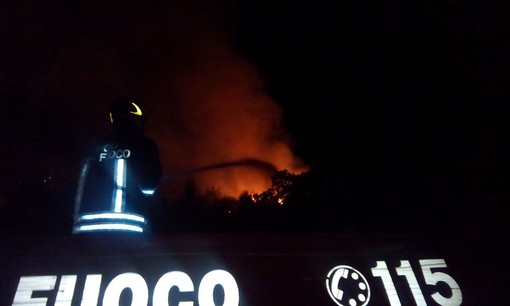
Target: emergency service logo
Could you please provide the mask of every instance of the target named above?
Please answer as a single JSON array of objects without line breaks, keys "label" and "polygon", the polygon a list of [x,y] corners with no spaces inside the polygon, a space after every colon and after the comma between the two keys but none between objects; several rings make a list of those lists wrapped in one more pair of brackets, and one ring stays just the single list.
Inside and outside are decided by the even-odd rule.
[{"label": "emergency service logo", "polygon": [[326,285],[328,292],[333,301],[340,306],[363,306],[367,305],[370,299],[370,287],[365,277],[357,270],[349,266],[343,265],[339,265],[330,270],[327,276]]}]

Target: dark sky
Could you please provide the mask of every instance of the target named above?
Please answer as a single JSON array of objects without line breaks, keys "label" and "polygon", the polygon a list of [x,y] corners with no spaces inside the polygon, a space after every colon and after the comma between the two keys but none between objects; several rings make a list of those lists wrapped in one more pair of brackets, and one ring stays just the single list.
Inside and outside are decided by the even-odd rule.
[{"label": "dark sky", "polygon": [[[315,169],[336,177],[357,194],[373,194],[373,200],[409,202],[405,209],[416,209],[420,205],[451,205],[462,211],[467,206],[474,215],[479,205],[490,205],[492,211],[499,211],[508,198],[509,144],[508,104],[510,72],[510,5],[502,1],[224,1],[160,1],[1,1],[0,13],[0,136],[4,141],[0,153],[1,211],[12,213],[21,196],[25,203],[35,203],[41,193],[49,193],[52,198],[67,198],[74,190],[81,159],[97,138],[108,131],[107,111],[115,97],[127,95],[139,98],[149,115],[148,133],[161,147],[166,173],[249,158],[270,162],[278,168]],[[225,179],[226,184],[235,180],[241,173],[235,173]],[[57,200],[44,205],[68,205]],[[46,209],[40,204],[32,209],[36,212]]]}]

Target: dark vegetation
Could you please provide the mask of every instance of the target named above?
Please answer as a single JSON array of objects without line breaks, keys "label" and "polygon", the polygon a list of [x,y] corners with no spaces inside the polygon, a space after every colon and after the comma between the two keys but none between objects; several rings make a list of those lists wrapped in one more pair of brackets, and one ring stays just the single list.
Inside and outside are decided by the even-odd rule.
[{"label": "dark vegetation", "polygon": [[420,233],[424,234],[491,233],[497,234],[506,231],[505,213],[495,214],[495,207],[506,199],[502,197],[474,197],[470,194],[438,194],[429,186],[424,186],[420,191],[404,185],[390,187],[391,182],[378,182],[381,186],[372,185],[368,182],[352,181],[320,171],[311,171],[296,175],[285,170],[276,172],[272,179],[272,186],[260,194],[243,193],[237,198],[222,196],[219,190],[212,189],[204,194],[199,194],[192,181],[187,185],[185,195],[178,200],[170,203],[163,200],[159,202],[159,208],[153,219],[153,230],[160,233],[253,231],[262,232],[269,231],[296,232],[379,233],[405,234]]},{"label": "dark vegetation", "polygon": [[[466,175],[439,175],[417,178],[408,173],[402,176],[385,174],[365,176],[336,169],[317,168],[298,175],[285,170],[276,172],[272,178],[272,186],[260,194],[243,193],[238,198],[222,196],[221,190],[211,189],[204,194],[199,193],[193,181],[188,182],[181,197],[172,201],[162,198],[153,201],[155,209],[151,219],[154,233],[277,232],[393,233],[397,234],[430,233],[451,233],[508,234],[508,213],[500,208],[508,204],[506,185],[492,179],[484,182]],[[71,234],[74,204],[74,184],[58,182],[58,176],[45,182],[35,177],[29,188],[10,188],[3,196],[0,215],[0,227],[4,233],[27,234]]]}]

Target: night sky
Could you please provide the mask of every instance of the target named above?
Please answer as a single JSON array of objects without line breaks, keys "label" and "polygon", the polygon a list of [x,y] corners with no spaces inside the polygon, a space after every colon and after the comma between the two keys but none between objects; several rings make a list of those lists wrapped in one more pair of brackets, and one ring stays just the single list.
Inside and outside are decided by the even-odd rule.
[{"label": "night sky", "polygon": [[[4,229],[26,230],[34,216],[44,216],[46,211],[59,212],[68,219],[82,157],[107,130],[109,105],[119,96],[137,97],[148,116],[147,134],[159,144],[166,174],[217,164],[249,159],[270,163],[280,170],[315,171],[338,182],[342,191],[378,210],[448,211],[443,221],[454,223],[458,217],[478,231],[502,231],[508,216],[502,209],[508,205],[510,129],[506,107],[510,93],[510,5],[505,1],[226,1],[2,1],[0,11],[0,134],[3,144],[0,153],[0,210]],[[216,176],[197,178],[205,186],[216,183],[232,194],[268,179],[266,171],[247,167],[216,172]],[[46,227],[59,229],[53,220]]]}]

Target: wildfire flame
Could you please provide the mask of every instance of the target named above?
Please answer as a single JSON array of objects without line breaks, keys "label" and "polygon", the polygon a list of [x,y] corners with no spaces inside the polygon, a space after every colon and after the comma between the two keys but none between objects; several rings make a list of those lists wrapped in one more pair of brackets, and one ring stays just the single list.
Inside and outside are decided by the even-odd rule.
[{"label": "wildfire flame", "polygon": [[177,78],[173,77],[169,79],[168,87],[171,93],[167,101],[161,100],[161,105],[172,106],[161,110],[153,110],[157,115],[157,126],[165,128],[152,131],[160,147],[162,159],[167,173],[172,173],[219,163],[249,159],[255,159],[273,165],[275,171],[270,171],[266,168],[247,167],[241,165],[214,171],[205,171],[193,177],[201,192],[211,188],[219,189],[222,194],[236,197],[245,191],[252,193],[262,192],[271,186],[271,178],[276,170],[287,170],[292,173],[300,173],[307,170],[307,166],[292,153],[292,140],[285,131],[282,122],[282,109],[264,92],[264,85],[255,67],[246,60],[235,54],[224,44],[209,44],[208,49],[201,52],[194,62],[196,66],[191,70],[187,67],[172,67],[179,72]]},{"label": "wildfire flame", "polygon": [[223,195],[237,196],[245,191],[252,193],[265,191],[271,184],[271,178],[275,171],[284,170],[294,173],[300,173],[308,168],[291,151],[291,139],[285,132],[282,124],[281,109],[261,89],[262,85],[253,67],[248,62],[229,54],[235,59],[233,60],[224,55],[222,63],[216,63],[214,67],[203,67],[208,73],[194,73],[183,76],[180,82],[194,84],[193,88],[180,87],[181,92],[175,116],[180,118],[177,124],[172,124],[156,133],[156,140],[160,146],[161,154],[166,172],[171,173],[215,164],[227,161],[254,159],[273,165],[274,169],[241,165],[233,165],[220,170],[200,172],[194,178],[201,192],[211,188],[219,189]]}]

